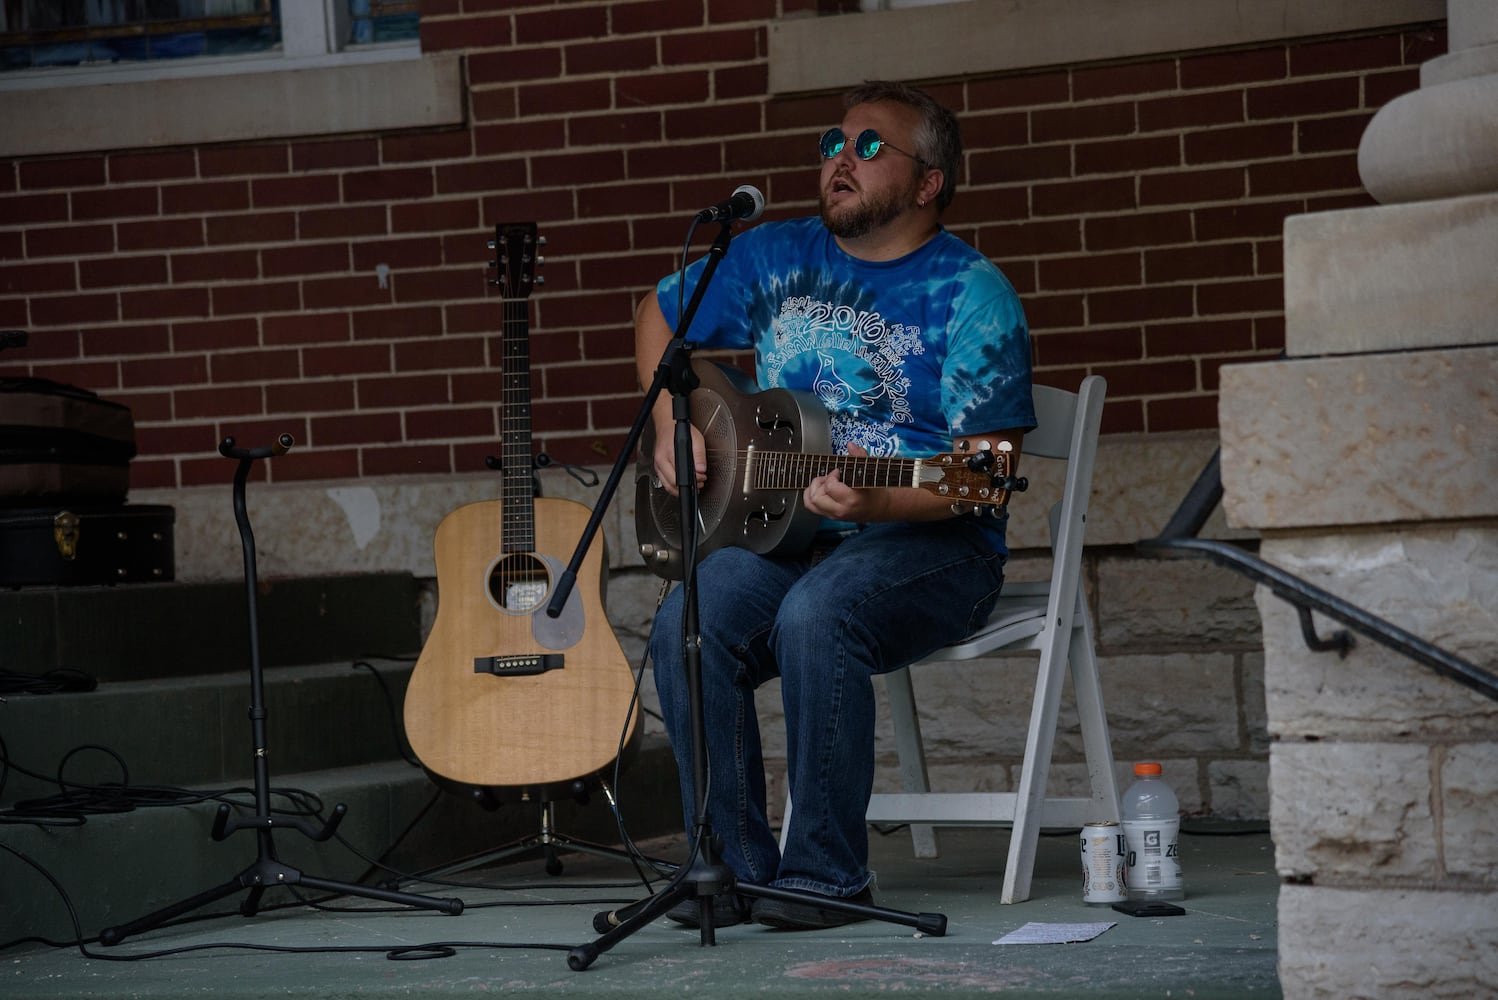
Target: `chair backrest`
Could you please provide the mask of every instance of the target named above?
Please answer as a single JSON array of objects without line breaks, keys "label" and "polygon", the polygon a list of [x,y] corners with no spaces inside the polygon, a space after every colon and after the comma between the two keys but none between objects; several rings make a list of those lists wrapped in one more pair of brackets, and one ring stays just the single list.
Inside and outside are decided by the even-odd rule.
[{"label": "chair backrest", "polygon": [[1076,394],[1046,386],[1033,387],[1038,427],[1024,436],[1020,469],[1023,473],[1023,455],[1065,459],[1067,466],[1060,502],[1049,512],[1054,565],[1050,599],[1049,621],[1070,623],[1071,609],[1075,607],[1080,577],[1081,555],[1106,386],[1104,377],[1095,375],[1085,378]]},{"label": "chair backrest", "polygon": [[1090,431],[1095,440],[1097,433],[1095,425],[1099,425],[1106,382],[1102,376],[1088,376],[1076,392],[1043,385],[1033,386],[1033,399],[1039,425],[1024,436],[1023,454],[1056,459],[1070,459],[1079,442],[1078,431],[1084,441]]}]

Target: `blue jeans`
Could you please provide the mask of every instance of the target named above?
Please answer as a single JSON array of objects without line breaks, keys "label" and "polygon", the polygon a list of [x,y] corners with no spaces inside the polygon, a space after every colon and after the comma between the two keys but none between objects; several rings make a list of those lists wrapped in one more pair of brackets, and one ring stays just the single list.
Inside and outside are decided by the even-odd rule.
[{"label": "blue jeans", "polygon": [[[993,529],[966,518],[941,522],[876,524],[852,535],[813,567],[809,557],[767,558],[739,548],[720,549],[703,560],[698,571],[702,688],[708,785],[706,816],[722,840],[721,861],[742,881],[845,897],[858,893],[870,883],[865,812],[873,784],[875,709],[872,676],[897,669],[967,634],[990,613],[1002,585],[1004,554],[996,550]],[[677,586],[660,609],[650,641],[656,688],[679,768],[688,829],[694,827],[695,809],[688,686],[682,655],[682,588]],[[793,809],[783,856],[767,820],[765,780],[753,692],[759,685],[779,676],[787,729],[789,780]]]}]

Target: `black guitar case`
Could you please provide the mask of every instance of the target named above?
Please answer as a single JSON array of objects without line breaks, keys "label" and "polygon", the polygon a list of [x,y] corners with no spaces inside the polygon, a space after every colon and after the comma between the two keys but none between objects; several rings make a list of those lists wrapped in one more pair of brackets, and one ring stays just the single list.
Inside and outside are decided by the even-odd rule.
[{"label": "black guitar case", "polygon": [[165,505],[114,505],[23,508],[0,507],[0,586],[70,586],[169,581],[174,580],[174,508]]},{"label": "black guitar case", "polygon": [[0,504],[35,506],[76,502],[99,503],[122,503],[128,490],[130,460],[137,454],[133,420],[129,407],[105,400],[90,391],[40,378],[0,378]]},{"label": "black guitar case", "polygon": [[103,399],[93,392],[40,377],[0,378],[0,586],[67,586],[169,581],[174,577],[174,509],[168,506],[128,506],[129,463],[137,453],[133,417],[129,407]]}]

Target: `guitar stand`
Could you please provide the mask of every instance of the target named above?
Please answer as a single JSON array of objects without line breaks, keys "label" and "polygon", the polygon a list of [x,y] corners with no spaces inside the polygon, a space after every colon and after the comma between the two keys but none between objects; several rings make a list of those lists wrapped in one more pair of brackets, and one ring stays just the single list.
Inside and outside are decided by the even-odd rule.
[{"label": "guitar stand", "polygon": [[284,454],[294,442],[289,434],[281,434],[272,448],[238,449],[232,436],[225,438],[218,448],[223,456],[240,460],[233,483],[233,503],[243,548],[249,624],[251,703],[249,713],[253,739],[255,815],[246,818],[233,815],[230,804],[220,803],[211,832],[212,840],[221,841],[240,829],[252,829],[257,836],[257,858],[231,880],[124,924],[102,930],[98,940],[107,946],[244,889],[249,890],[240,907],[241,916],[255,916],[265,889],[275,886],[298,886],[436,910],[453,916],[463,911],[461,899],[440,899],[311,876],[278,860],[272,833],[279,827],[290,827],[319,843],[331,838],[348,810],[342,802],[335,805],[331,816],[320,828],[303,816],[274,816],[270,807],[263,675],[259,650],[255,548],[244,497],[247,476],[254,461]]},{"label": "guitar stand", "polygon": [[[659,867],[665,863],[613,847],[570,837],[555,831],[555,798],[544,791],[538,801],[539,831],[497,848],[421,873],[420,878],[439,878],[495,863],[510,858],[538,851],[544,855],[546,874],[554,876],[562,874],[564,867],[559,854],[565,850],[595,856],[637,862],[642,860],[653,867]],[[500,804],[483,789],[476,789],[472,796],[488,809],[498,808]],[[573,784],[572,797],[581,804],[586,804],[588,793],[580,781]],[[615,803],[612,789],[599,777],[598,782],[611,807]]]},{"label": "guitar stand", "polygon": [[716,945],[713,905],[716,895],[731,892],[750,897],[814,903],[820,908],[916,928],[929,936],[944,936],[948,919],[940,913],[910,913],[794,890],[737,882],[731,870],[718,859],[718,841],[706,812],[707,760],[695,578],[697,558],[692,526],[698,524],[698,503],[691,432],[690,392],[698,385],[689,360],[692,347],[684,335],[717,266],[727,251],[732,223],[725,221],[711,248],[703,274],[656,369],[655,374],[568,567],[548,605],[546,614],[556,617],[561,613],[584,557],[619,484],[662,390],[668,388],[672,396],[676,481],[679,493],[684,595],[682,649],[687,684],[695,810],[689,856],[665,890],[618,910],[601,912],[594,916],[593,927],[602,936],[568,951],[567,963],[574,972],[587,969],[599,956],[681,902],[696,899],[701,947]]}]

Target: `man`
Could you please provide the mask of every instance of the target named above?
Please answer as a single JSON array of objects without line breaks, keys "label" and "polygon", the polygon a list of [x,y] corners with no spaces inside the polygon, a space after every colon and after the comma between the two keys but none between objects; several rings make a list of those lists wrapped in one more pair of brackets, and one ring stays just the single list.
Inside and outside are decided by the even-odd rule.
[{"label": "man", "polygon": [[[709,777],[706,816],[722,840],[721,859],[738,881],[806,891],[807,903],[717,895],[713,921],[721,927],[749,920],[784,928],[833,927],[856,918],[816,904],[818,895],[864,903],[873,901],[864,814],[872,788],[875,697],[871,677],[903,666],[960,637],[985,618],[999,594],[1006,555],[1003,519],[983,517],[928,491],[907,488],[853,489],[837,470],[810,481],[801,499],[825,527],[810,552],[767,558],[736,547],[713,551],[698,568],[702,680]],[[1016,460],[1024,431],[1034,427],[1028,330],[1014,289],[990,262],[942,228],[939,219],[953,195],[962,150],[955,117],[925,93],[901,83],[869,82],[848,94],[842,124],[821,137],[820,217],[760,224],[736,238],[708,287],[687,338],[703,345],[754,349],[759,387],[813,391],[828,409],[834,453],[919,457],[1010,442]],[[656,686],[681,773],[687,816],[694,816],[690,719],[682,653],[682,594],[677,587],[658,613],[650,644]],[[793,811],[783,855],[769,826],[754,689],[776,676],[782,684]],[[678,277],[670,276],[636,310],[636,359],[642,384],[649,384],[678,319]],[[676,492],[670,397],[663,393],[655,409],[655,467],[662,484]],[[694,431],[696,483],[712,475],[700,435]],[[696,924],[695,899],[671,912],[681,923]],[[702,261],[687,270],[688,299],[702,271]]]}]

